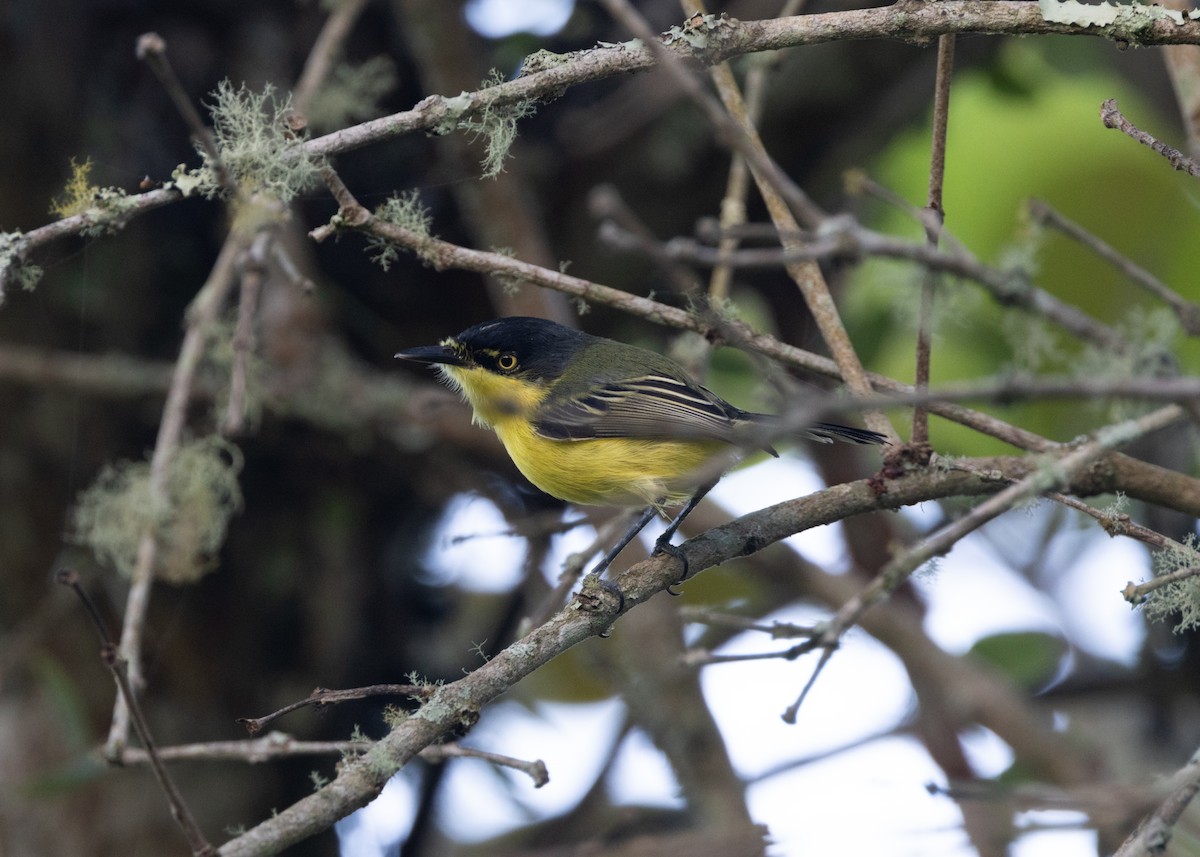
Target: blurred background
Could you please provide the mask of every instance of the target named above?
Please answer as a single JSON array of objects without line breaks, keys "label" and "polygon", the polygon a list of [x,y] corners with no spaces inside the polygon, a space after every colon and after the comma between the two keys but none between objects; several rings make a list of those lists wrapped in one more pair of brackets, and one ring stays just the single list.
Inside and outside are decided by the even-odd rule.
[{"label": "blurred background", "polygon": [[[762,653],[789,644],[704,618],[706,609],[771,622],[814,623],[903,544],[969,506],[962,501],[838,525],[708,573],[624,618],[610,639],[588,641],[539,672],[486,712],[466,743],[548,764],[548,786],[474,759],[406,769],[373,806],[289,854],[565,854],[584,841],[621,853],[743,854],[706,830],[723,818],[768,824],[776,853],[1096,854],[1146,810],[1135,802],[1030,814],[993,788],[973,804],[926,792],[926,784],[1121,784],[1144,793],[1151,776],[1183,765],[1198,739],[1193,642],[1130,611],[1118,591],[1150,573],[1146,553],[1047,503],[1002,518],[923,573],[837,654],[792,727],[780,722],[814,665],[771,658],[680,670],[684,642],[726,654]],[[395,365],[391,355],[499,315],[538,314],[648,347],[694,355],[695,344],[625,314],[457,271],[437,272],[407,255],[383,271],[354,233],[316,245],[305,236],[337,211],[327,192],[316,187],[295,202],[282,241],[312,287],[268,276],[260,306],[250,422],[236,437],[241,506],[199,580],[155,586],[147,624],[145,708],[160,745],[244,738],[236,717],[264,715],[312,691],[422,678],[449,682],[513,640],[521,619],[542,609],[565,559],[594,537],[580,515],[525,485],[496,442],[430,374]],[[8,293],[0,322],[0,854],[175,854],[186,848],[147,769],[106,767],[94,752],[108,730],[114,691],[78,602],[52,580],[63,566],[76,568],[116,628],[129,583],[71,538],[76,500],[111,464],[145,461],[153,447],[185,309],[206,279],[230,225],[225,205],[191,198],[134,219],[116,235],[59,241],[35,255],[45,274],[35,290]],[[1108,265],[1057,234],[1034,244],[1023,201],[1041,197],[1192,299],[1198,299],[1193,181],[1098,121],[1100,101],[1113,97],[1136,123],[1177,146],[1184,138],[1160,51],[1122,50],[1094,39],[960,37],[952,98],[946,188],[947,228],[985,261],[1025,260],[1041,286],[1142,340],[1170,346],[1186,372],[1198,357],[1157,308]],[[415,188],[439,237],[479,249],[509,248],[518,258],[686,307],[678,272],[600,239],[602,218],[624,219],[664,242],[718,213],[730,162],[702,117],[663,73],[650,73],[576,86],[523,121],[504,173],[481,180],[482,142],[466,134],[405,136],[337,157],[338,172],[365,206]],[[209,105],[219,81],[290,92],[329,11],[317,2],[88,2],[14,0],[0,8],[0,94],[8,131],[0,136],[0,231],[42,226],[77,162],[92,160],[91,182],[130,191],[199,159],[164,89],[133,52],[139,34],[158,31],[190,97]],[[916,238],[921,229],[891,208],[844,194],[843,173],[859,168],[917,205],[925,204],[934,49],[876,41],[817,45],[733,63],[771,63],[761,129],[771,155],[828,211],[850,210],[879,229]],[[480,86],[493,68],[507,79],[534,50],[565,52],[630,38],[594,3],[398,0],[368,3],[345,44],[344,66],[308,114],[313,135]],[[1039,320],[999,308],[968,283],[947,283],[933,353],[934,383],[1013,371],[1119,372],[1108,356],[1066,343]],[[199,762],[173,767],[202,828],[217,843],[313,791],[312,772],[332,777],[336,755],[259,763]],[[826,267],[866,368],[909,382],[920,270],[876,262]],[[1031,771],[1022,750],[982,725],[939,732],[931,713],[956,701],[914,680],[914,658],[932,656],[998,683],[1061,743],[1057,768]],[[876,452],[798,448],[727,478],[696,527],[876,471]],[[787,342],[820,351],[814,324],[782,270],[738,271],[730,296],[738,314]],[[293,713],[274,726],[302,740],[384,734],[383,699]],[[779,408],[763,366],[730,348],[712,354],[708,384],[745,409]],[[1110,419],[1106,408],[1040,403],[991,409],[1054,440],[1067,440]],[[189,415],[189,437],[206,436],[220,418],[229,361],[213,343]],[[1015,453],[1003,444],[935,420],[932,446],[946,456]],[[1141,451],[1163,466],[1192,472],[1191,437],[1181,434]],[[1131,506],[1133,517],[1180,539],[1195,522]],[[650,0],[636,6],[661,31],[685,18],[678,3]],[[751,0],[711,5],[741,20],[775,16],[780,3]],[[352,103],[334,85],[351,80],[375,103]],[[657,851],[620,851],[643,835]],[[851,8],[813,0],[805,13]],[[748,220],[766,219],[751,193]]]}]

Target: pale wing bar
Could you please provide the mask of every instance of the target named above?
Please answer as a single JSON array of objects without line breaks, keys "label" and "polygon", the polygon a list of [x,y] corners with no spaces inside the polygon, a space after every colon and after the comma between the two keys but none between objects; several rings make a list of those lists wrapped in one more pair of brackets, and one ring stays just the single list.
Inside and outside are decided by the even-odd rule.
[{"label": "pale wing bar", "polygon": [[544,403],[534,420],[535,430],[544,437],[571,440],[607,437],[656,438],[703,438],[733,442],[735,422],[748,416],[718,399],[706,389],[694,387],[669,376],[649,375],[609,383],[578,397],[557,401],[552,398]]}]

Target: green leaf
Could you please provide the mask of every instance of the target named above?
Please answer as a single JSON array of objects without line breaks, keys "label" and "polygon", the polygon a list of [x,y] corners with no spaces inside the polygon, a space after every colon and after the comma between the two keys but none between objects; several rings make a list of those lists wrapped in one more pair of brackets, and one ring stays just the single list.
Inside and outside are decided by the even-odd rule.
[{"label": "green leaf", "polygon": [[1025,631],[1000,633],[981,638],[971,648],[968,655],[986,662],[1001,672],[1017,685],[1033,690],[1043,687],[1055,676],[1068,648],[1066,641],[1060,637],[1044,632]]}]

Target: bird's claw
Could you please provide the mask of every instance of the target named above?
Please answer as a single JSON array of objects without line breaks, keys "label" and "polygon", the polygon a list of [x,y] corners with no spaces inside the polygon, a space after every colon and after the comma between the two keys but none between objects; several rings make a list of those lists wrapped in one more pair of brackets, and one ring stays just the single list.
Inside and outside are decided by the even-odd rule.
[{"label": "bird's claw", "polygon": [[689,572],[689,564],[686,554],[682,548],[671,543],[668,538],[660,538],[655,544],[653,555],[666,554],[678,560],[682,566],[680,574],[674,583],[666,587],[666,592],[673,596],[679,596],[680,592],[675,591],[673,587],[681,583],[687,579]]}]

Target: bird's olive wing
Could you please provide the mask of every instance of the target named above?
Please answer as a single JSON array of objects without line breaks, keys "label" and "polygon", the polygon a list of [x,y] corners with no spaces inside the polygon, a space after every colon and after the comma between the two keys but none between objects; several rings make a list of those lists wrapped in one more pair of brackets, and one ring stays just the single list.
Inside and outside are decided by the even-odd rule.
[{"label": "bird's olive wing", "polygon": [[533,419],[535,430],[542,436],[554,439],[573,440],[592,438],[695,438],[733,442],[735,425],[750,417],[704,388],[666,375],[649,374],[642,376],[607,382],[573,396],[549,396]]}]

